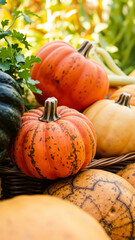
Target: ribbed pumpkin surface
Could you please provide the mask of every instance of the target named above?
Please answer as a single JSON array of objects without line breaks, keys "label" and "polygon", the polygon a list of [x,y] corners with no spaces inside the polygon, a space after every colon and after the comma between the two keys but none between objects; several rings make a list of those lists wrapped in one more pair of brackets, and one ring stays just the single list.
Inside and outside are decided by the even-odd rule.
[{"label": "ribbed pumpkin surface", "polygon": [[36,109],[31,110],[24,114],[22,118],[23,123],[21,128],[17,135],[13,140],[10,147],[10,155],[12,160],[19,168],[23,173],[32,177],[42,178],[55,179],[59,177],[66,177],[74,174],[85,167],[94,158],[96,149],[96,137],[95,132],[93,126],[89,120],[82,114],[75,110],[64,106],[62,106],[57,108],[57,112],[61,117],[57,121],[53,121],[45,122],[39,120],[43,113],[44,109],[43,107]]},{"label": "ribbed pumpkin surface", "polygon": [[102,66],[94,60],[86,58],[84,55],[88,53],[87,46],[90,42],[86,41],[86,52],[85,49],[85,45],[79,53],[73,46],[63,41],[59,40],[55,40],[44,45],[35,55],[41,59],[41,64],[34,64],[31,70],[31,75],[32,79],[38,80],[40,83],[35,86],[42,90],[42,95],[36,94],[35,95],[38,102],[43,105],[46,98],[54,96],[58,99],[58,104],[67,106],[75,109],[81,111],[94,102],[105,97],[108,91],[109,83],[107,74]]}]

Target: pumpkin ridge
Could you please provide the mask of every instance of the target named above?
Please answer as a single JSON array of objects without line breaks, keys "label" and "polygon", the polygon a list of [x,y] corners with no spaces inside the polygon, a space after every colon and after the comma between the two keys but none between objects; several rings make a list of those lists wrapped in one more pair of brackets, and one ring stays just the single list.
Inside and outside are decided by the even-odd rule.
[{"label": "pumpkin ridge", "polygon": [[21,116],[22,115],[24,111],[24,107],[22,98],[20,94],[11,86],[10,85],[8,86],[5,84],[1,84],[0,82],[0,101],[5,103],[7,103],[5,104],[10,103],[9,105],[12,107],[16,108],[19,112]]},{"label": "pumpkin ridge", "polygon": [[[58,177],[59,173],[56,172],[55,165],[56,164],[52,158],[51,147],[50,149],[47,145],[46,147],[46,151],[47,161],[50,167],[50,168],[49,172],[51,170],[50,174],[54,176],[53,177],[54,179]],[[52,122],[49,122],[47,125],[47,127],[45,127],[45,139],[44,137],[46,144],[47,142],[48,136],[51,137],[50,132],[48,134],[48,129],[49,131],[52,127],[51,128]],[[59,127],[57,123],[57,121],[52,123],[54,124],[58,127]],[[43,124],[44,126],[44,121]]]},{"label": "pumpkin ridge", "polygon": [[[66,132],[65,131],[65,125],[61,119],[57,120],[59,121],[59,125],[58,125],[56,120],[55,124],[58,128],[59,127],[60,132],[61,130],[62,135],[65,134],[65,137],[67,133],[67,136],[71,136]],[[72,167],[73,166],[71,175],[72,175],[74,170],[76,169],[75,165],[73,164],[73,160],[71,163]],[[75,160],[74,160],[78,165],[76,158],[76,153],[74,153],[75,155]],[[63,160],[61,163],[64,164]],[[50,132],[49,135],[50,136],[51,136]],[[69,146],[71,147],[71,143]],[[73,148],[73,145],[72,146]]]},{"label": "pumpkin ridge", "polygon": [[[97,136],[93,134],[95,133],[90,129],[92,128],[88,125],[89,124],[83,121],[83,115],[81,120],[80,116],[76,116],[74,117],[79,120],[80,123],[81,121],[81,130],[80,129],[79,127],[78,129],[77,122],[73,121],[70,117],[67,119],[66,120],[73,124],[77,129],[80,135],[84,142],[86,141],[86,139],[85,141],[86,137],[82,132],[82,125],[87,126],[87,132],[89,129],[89,138],[91,141],[92,147],[92,151],[90,155],[91,155],[89,161],[86,161],[87,158],[86,158],[88,154],[86,151],[86,148],[87,144],[84,145],[85,157],[85,161],[82,165],[80,169],[81,169],[87,166],[93,158],[94,158],[96,149],[95,146],[95,136]],[[73,117],[75,116],[73,116],[71,116]]]},{"label": "pumpkin ridge", "polygon": [[[3,102],[1,102],[0,105],[0,122],[4,123],[6,125],[6,129],[8,129],[10,133],[14,134],[16,132],[19,130],[21,123],[21,116],[18,112],[15,107],[13,107],[11,108],[10,106]],[[10,121],[10,125],[9,123]]]},{"label": "pumpkin ridge", "polygon": [[3,84],[9,84],[11,86],[21,95],[21,91],[19,86],[17,82],[9,75],[7,73],[3,72],[0,70],[0,82]]},{"label": "pumpkin ridge", "polygon": [[[15,137],[13,138],[11,143],[12,143],[10,148],[9,149],[9,154],[11,158],[15,165],[17,165],[18,168],[25,174],[26,174],[31,177],[34,177],[30,170],[29,169],[27,165],[25,160],[23,148],[24,148],[24,141],[27,134],[27,131],[24,132],[26,133],[22,136],[23,128],[27,126],[28,128],[26,129],[31,129],[29,128],[33,127],[33,122],[31,121],[27,121],[29,122],[24,122],[21,127],[21,128],[16,137],[15,139]],[[20,135],[24,138],[21,139],[21,143],[22,147],[20,148],[20,146],[16,145],[17,137],[18,139],[19,135]],[[15,147],[20,149],[21,150],[21,155],[19,151],[16,156],[15,151]]]},{"label": "pumpkin ridge", "polygon": [[[63,58],[67,57],[72,53],[73,49],[69,48],[68,47],[66,54],[64,50],[64,55],[63,57],[63,53],[62,49],[56,48],[53,52],[51,51],[44,60],[43,58],[42,60],[42,56],[40,56],[42,62],[38,65],[38,66],[39,75],[41,71],[42,73],[42,69],[45,67],[48,68],[48,67],[50,68],[47,74],[46,75],[50,76],[50,74],[52,75],[55,67],[56,68],[59,66],[57,65],[61,65],[61,61],[63,61]],[[54,59],[54,54],[55,56],[57,53],[57,52],[59,53],[60,50],[60,55],[57,55],[58,57],[58,59],[57,58],[55,57]],[[53,56],[53,60],[55,59],[55,60],[55,62],[53,62],[53,67],[52,64],[52,60],[50,60],[51,56],[52,58]],[[64,46],[60,46],[60,48],[64,48]],[[57,64],[57,59],[58,61],[59,59],[59,61]],[[61,56],[62,54],[62,58],[61,60]],[[36,75],[38,76],[38,74]],[[38,77],[36,78],[38,79]]]},{"label": "pumpkin ridge", "polygon": [[[60,123],[60,125],[62,129],[63,130],[64,130],[63,132],[69,136],[72,141],[72,150],[73,148],[72,154],[74,154],[74,161],[72,161],[72,166],[73,166],[71,175],[73,175],[73,171],[77,169],[78,169],[80,170],[83,164],[83,162],[79,168],[78,167],[78,160],[79,160],[77,155],[76,150],[74,143],[74,138],[75,138],[74,134],[72,137],[67,130],[66,128],[65,130],[65,123],[66,121],[69,125],[69,121],[67,119],[67,121],[65,120],[64,122]],[[70,124],[70,125],[74,127],[75,129],[76,127],[76,130],[81,137],[81,142],[83,143],[84,153],[85,151],[85,146],[83,140],[82,142],[82,137],[78,129],[74,123],[73,125],[71,121]]]},{"label": "pumpkin ridge", "polygon": [[[73,53],[73,51],[71,52],[65,56],[63,58],[63,55],[60,62],[59,60],[59,62],[55,67],[56,69],[59,69],[60,66],[63,65],[64,60],[66,63],[67,61],[65,60],[69,58],[69,63],[70,61],[72,62],[68,64],[70,65],[65,66],[63,71],[62,71],[60,79],[59,77],[59,81],[61,81],[62,82],[66,75],[70,74],[70,73],[72,70],[73,69],[75,70],[76,78],[75,78],[73,83],[72,81],[72,89],[78,82],[78,77],[79,77],[81,72],[82,72],[85,62],[83,62],[82,63],[81,58],[83,58],[83,56],[79,56],[81,57],[77,59],[80,59],[80,62],[76,64],[77,60],[75,60],[76,58],[74,57],[78,55],[77,52],[74,51]],[[81,65],[81,70],[79,67],[79,71],[74,67],[80,63]],[[65,92],[64,94],[66,94],[69,98],[69,93]],[[59,91],[63,90],[61,89],[63,88],[59,89]],[[56,71],[56,77],[57,75],[57,70]],[[54,79],[56,78],[54,75]],[[64,74],[63,72],[64,70]],[[67,88],[66,90],[68,90]],[[71,98],[71,95],[70,96]]]},{"label": "pumpkin ridge", "polygon": [[[38,174],[40,178],[43,178],[43,176],[40,171],[40,169],[36,166],[36,162],[33,157],[33,152],[34,154],[35,150],[33,146],[34,145],[34,141],[37,131],[40,126],[41,123],[39,123],[39,125],[38,123],[34,129],[34,131],[31,144],[29,147],[30,147],[30,154],[28,154],[29,159],[30,157],[30,162],[31,162],[34,168],[35,169],[37,174]],[[35,125],[31,126],[34,127],[34,126]],[[27,164],[27,159],[26,162]]]}]

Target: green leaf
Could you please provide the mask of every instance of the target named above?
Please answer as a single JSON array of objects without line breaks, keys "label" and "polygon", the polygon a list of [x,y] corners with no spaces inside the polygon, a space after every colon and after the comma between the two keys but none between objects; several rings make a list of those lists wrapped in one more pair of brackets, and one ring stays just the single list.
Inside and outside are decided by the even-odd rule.
[{"label": "green leaf", "polygon": [[41,59],[36,57],[37,56],[29,56],[31,57],[27,56],[25,60],[25,64],[21,67],[25,68],[29,68],[30,69],[31,68],[33,63],[40,63]]},{"label": "green leaf", "polygon": [[30,84],[34,85],[39,83],[39,81],[38,80],[34,80],[30,78],[28,78],[28,84]]},{"label": "green leaf", "polygon": [[22,69],[24,70],[20,69],[22,70],[19,72],[18,73],[19,78],[23,79],[23,83],[27,85],[27,82],[31,74],[29,70],[30,69]]},{"label": "green leaf", "polygon": [[11,61],[12,61],[14,53],[14,49],[11,48],[13,47],[6,47],[8,48],[2,47],[0,50],[0,54],[2,61],[3,62],[7,60],[7,59],[11,59]]},{"label": "green leaf", "polygon": [[35,13],[29,10],[25,10],[25,14],[28,15],[32,15],[37,17],[40,18],[40,16],[39,16]]},{"label": "green leaf", "polygon": [[5,21],[1,21],[1,24],[3,28],[8,25],[9,21],[10,20],[3,20]]},{"label": "green leaf", "polygon": [[28,88],[33,92],[35,93],[42,94],[42,91],[35,86],[31,84],[28,84]]},{"label": "green leaf", "polygon": [[25,63],[25,58],[23,54],[18,53],[16,57],[17,64],[18,63]]},{"label": "green leaf", "polygon": [[7,3],[6,0],[0,0],[0,5],[5,5]]},{"label": "green leaf", "polygon": [[10,69],[10,63],[8,62],[0,62],[0,69],[4,72]]},{"label": "green leaf", "polygon": [[12,15],[16,17],[17,19],[22,13],[22,11],[20,11],[16,10],[16,6],[13,10],[13,11]]},{"label": "green leaf", "polygon": [[0,32],[0,39],[5,38],[3,37],[10,36],[11,35],[11,31],[9,30],[10,31],[6,31]]},{"label": "green leaf", "polygon": [[28,15],[22,12],[22,14],[24,17],[25,22],[32,23],[33,22]]},{"label": "green leaf", "polygon": [[26,39],[26,35],[24,35],[24,34],[19,32],[15,30],[13,30],[12,35],[11,34],[12,38],[16,39],[23,44],[24,44],[27,49],[29,49],[30,45],[31,46],[27,41]]}]

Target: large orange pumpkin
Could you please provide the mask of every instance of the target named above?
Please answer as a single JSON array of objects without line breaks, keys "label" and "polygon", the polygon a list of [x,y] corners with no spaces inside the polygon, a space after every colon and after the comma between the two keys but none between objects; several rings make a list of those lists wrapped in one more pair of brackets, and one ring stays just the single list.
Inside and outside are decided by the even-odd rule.
[{"label": "large orange pumpkin", "polygon": [[40,178],[55,179],[61,177],[66,177],[72,175],[76,173],[81,169],[85,168],[94,157],[96,149],[96,137],[94,128],[90,121],[82,114],[76,110],[69,108],[65,106],[60,106],[57,108],[57,98],[50,98],[45,101],[45,108],[41,107],[37,109],[33,109],[25,113],[22,118],[23,123],[21,128],[16,136],[12,141],[9,147],[9,153],[13,162],[17,165],[22,172],[29,176],[34,177]]},{"label": "large orange pumpkin", "polygon": [[45,99],[53,96],[57,98],[59,105],[65,105],[80,111],[84,109],[88,106],[96,101],[105,97],[108,91],[109,83],[108,77],[106,72],[102,66],[94,60],[86,58],[90,49],[92,45],[87,39],[78,50],[74,49],[72,45],[63,41],[59,40],[55,40],[44,45],[36,54],[37,57],[41,58],[40,64],[34,64],[31,70],[31,78],[40,82],[35,86],[42,90],[42,95],[36,94],[35,95],[38,102],[43,105]]},{"label": "large orange pumpkin", "polygon": [[7,200],[0,202],[0,240],[107,240],[111,239],[107,235],[104,230],[96,220],[91,216],[72,204],[68,202],[55,197],[46,196],[40,195],[36,195],[32,196],[20,196]]},{"label": "large orange pumpkin", "polygon": [[74,176],[64,179],[59,180],[54,183],[47,188],[44,193],[67,200],[73,203],[94,217],[100,223],[112,240],[131,240],[135,239],[135,190],[130,183],[129,183],[123,178],[115,174],[110,172],[97,169],[87,169],[79,173]]}]

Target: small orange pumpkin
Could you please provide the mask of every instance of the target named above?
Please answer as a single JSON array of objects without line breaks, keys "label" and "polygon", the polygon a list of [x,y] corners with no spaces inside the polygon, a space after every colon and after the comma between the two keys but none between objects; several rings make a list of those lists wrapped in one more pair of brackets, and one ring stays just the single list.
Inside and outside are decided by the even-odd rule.
[{"label": "small orange pumpkin", "polygon": [[36,94],[35,95],[38,102],[43,105],[45,99],[52,96],[57,97],[59,105],[64,105],[75,109],[81,111],[91,104],[98,100],[102,99],[106,96],[109,86],[109,82],[107,74],[103,67],[98,63],[94,60],[87,58],[90,48],[91,50],[92,44],[86,40],[78,50],[74,49],[72,45],[61,40],[56,40],[43,45],[35,55],[41,59],[40,64],[34,63],[31,71],[31,78],[40,82],[35,86],[41,90],[42,90],[42,95]]},{"label": "small orange pumpkin", "polygon": [[45,101],[45,107],[40,107],[37,109],[33,109],[25,113],[22,118],[23,123],[21,128],[16,136],[12,141],[9,147],[9,154],[12,160],[19,168],[22,172],[29,176],[34,177],[40,178],[55,179],[61,177],[66,177],[72,175],[76,173],[81,169],[85,168],[90,162],[94,158],[96,149],[96,136],[94,128],[90,121],[84,115],[77,111],[69,108],[65,106],[60,106],[57,108],[57,98],[50,98]]},{"label": "small orange pumpkin", "polygon": [[127,84],[129,85],[125,85],[124,87],[121,87],[114,92],[110,97],[111,100],[117,100],[123,92],[124,92],[131,95],[130,104],[131,105],[135,106],[135,84]]}]

